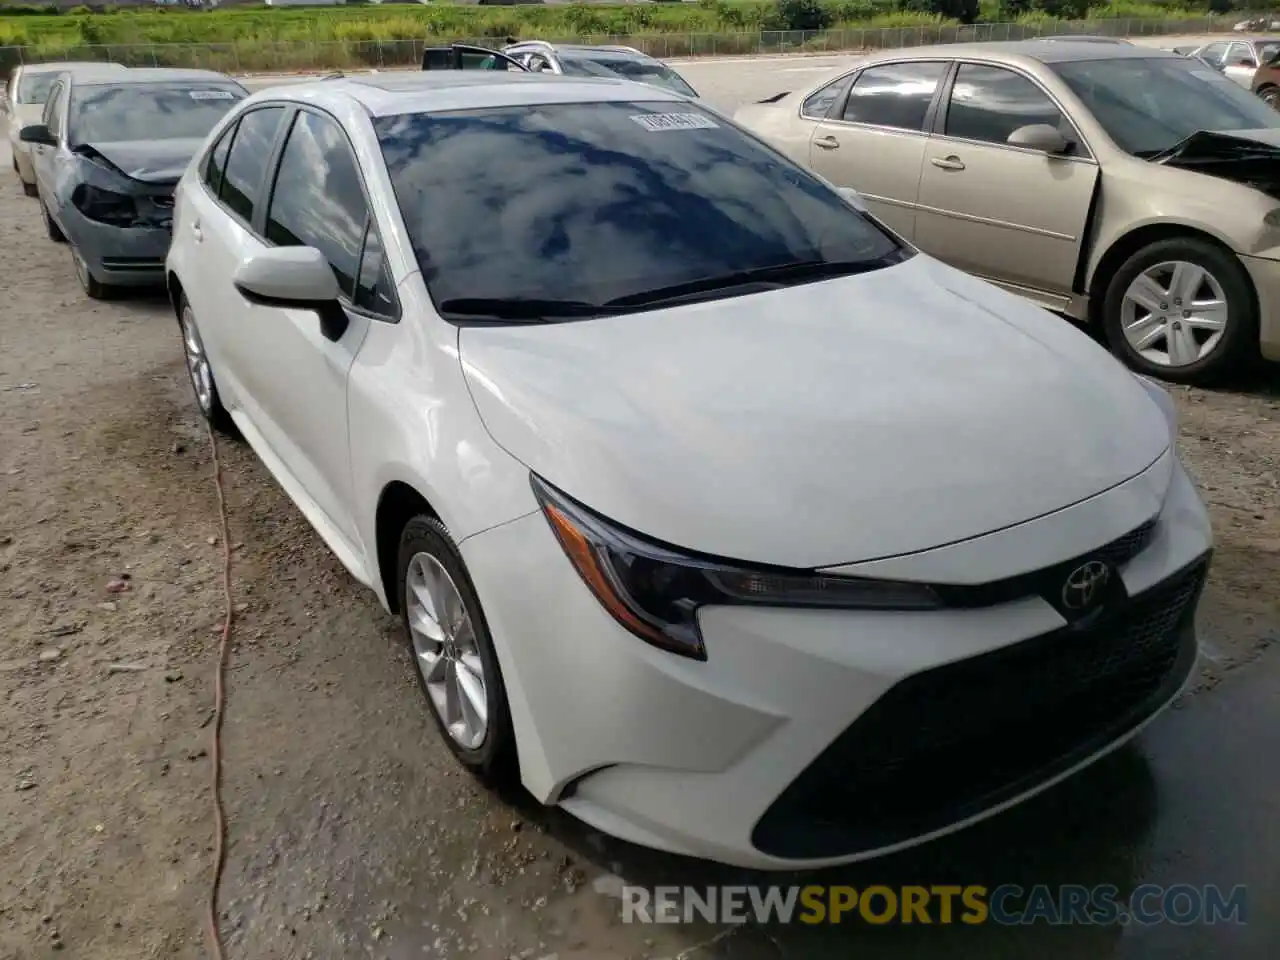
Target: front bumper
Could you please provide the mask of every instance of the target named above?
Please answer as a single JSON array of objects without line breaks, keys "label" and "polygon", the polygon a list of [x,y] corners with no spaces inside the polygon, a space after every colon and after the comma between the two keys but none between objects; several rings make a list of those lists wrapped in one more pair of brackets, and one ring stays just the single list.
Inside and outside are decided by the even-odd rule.
[{"label": "front bumper", "polygon": [[1257,295],[1259,304],[1259,329],[1260,352],[1265,359],[1280,362],[1280,261],[1248,256],[1240,256],[1241,261],[1251,276]]},{"label": "front bumper", "polygon": [[[654,848],[751,867],[788,868],[833,865],[883,854],[950,832],[1044,789],[1129,738],[1175,695],[1195,664],[1195,641],[1191,623],[1211,544],[1207,514],[1180,464],[1145,548],[1119,569],[1134,609],[1097,631],[1069,630],[1050,604],[1035,595],[977,608],[924,612],[794,610],[738,607],[704,608],[699,616],[709,659],[699,663],[655,650],[619,628],[576,577],[541,515],[535,514],[463,541],[462,550],[484,606],[506,681],[525,784],[541,801],[555,803],[605,832]],[[1050,564],[1055,544],[1108,514],[1125,533],[1153,515],[1160,503],[1134,496],[1129,483],[1039,521]],[[1004,531],[946,549],[986,557],[1011,534]]]},{"label": "front bumper", "polygon": [[90,220],[69,204],[64,204],[59,211],[59,224],[69,241],[84,259],[92,276],[100,282],[114,286],[143,287],[164,285],[165,261],[171,241],[171,228],[150,226],[118,227]]}]

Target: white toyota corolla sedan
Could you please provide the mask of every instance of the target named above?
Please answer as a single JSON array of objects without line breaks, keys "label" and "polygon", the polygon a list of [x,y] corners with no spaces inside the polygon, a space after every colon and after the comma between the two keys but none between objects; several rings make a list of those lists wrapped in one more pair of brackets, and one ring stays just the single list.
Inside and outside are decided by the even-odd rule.
[{"label": "white toyota corolla sedan", "polygon": [[915,251],[843,195],[702,104],[628,81],[444,72],[322,80],[261,92],[240,103],[210,136],[178,187],[168,280],[199,405],[214,424],[234,424],[356,579],[402,617],[427,704],[460,762],[487,779],[515,774],[534,795],[609,833],[656,848],[764,868],[845,863],[946,833],[1046,788],[1129,738],[1177,694],[1197,658],[1193,618],[1212,549],[1207,515],[1175,452],[1172,401],[1061,319]]}]

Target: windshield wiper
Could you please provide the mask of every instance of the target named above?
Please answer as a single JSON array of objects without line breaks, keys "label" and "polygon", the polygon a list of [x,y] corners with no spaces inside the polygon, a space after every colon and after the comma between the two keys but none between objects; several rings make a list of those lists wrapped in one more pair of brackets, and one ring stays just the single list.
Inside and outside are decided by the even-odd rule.
[{"label": "windshield wiper", "polygon": [[905,256],[902,250],[884,257],[853,261],[827,260],[806,260],[749,269],[658,288],[617,298],[606,302],[603,307],[614,310],[649,306],[691,299],[707,294],[740,287],[762,287],[766,289],[775,289],[797,283],[869,272],[899,262]]},{"label": "windshield wiper", "polygon": [[445,320],[461,320],[469,322],[524,322],[528,323],[551,322],[563,319],[574,319],[595,317],[610,311],[597,305],[582,301],[513,297],[503,298],[457,298],[445,300],[439,304],[439,311]]}]

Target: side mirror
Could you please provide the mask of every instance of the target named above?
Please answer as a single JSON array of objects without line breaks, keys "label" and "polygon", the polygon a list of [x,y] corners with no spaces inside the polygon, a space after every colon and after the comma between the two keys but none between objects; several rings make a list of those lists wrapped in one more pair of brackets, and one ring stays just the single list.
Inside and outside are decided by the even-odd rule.
[{"label": "side mirror", "polygon": [[837,192],[843,199],[860,212],[865,213],[869,212],[863,200],[856,190],[848,187],[838,187]]},{"label": "side mirror", "polygon": [[1007,138],[1007,142],[1011,145],[1039,151],[1049,154],[1063,154],[1070,148],[1070,143],[1055,127],[1045,124],[1034,124],[1021,127],[1013,131]]},{"label": "side mirror", "polygon": [[37,145],[56,146],[57,142],[45,124],[33,124],[22,128],[19,132],[19,138],[21,142]]},{"label": "side mirror", "polygon": [[309,310],[318,313],[322,333],[327,339],[337,342],[349,326],[349,317],[338,301],[340,291],[333,270],[322,253],[314,247],[293,246],[267,248],[240,264],[233,276],[233,285],[246,300],[257,305],[283,309]]}]

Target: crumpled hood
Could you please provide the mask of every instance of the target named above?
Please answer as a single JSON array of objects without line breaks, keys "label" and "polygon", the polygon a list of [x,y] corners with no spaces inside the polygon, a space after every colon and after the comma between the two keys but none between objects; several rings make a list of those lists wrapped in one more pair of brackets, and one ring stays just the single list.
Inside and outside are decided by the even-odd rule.
[{"label": "crumpled hood", "polygon": [[1171,442],[1165,417],[1131,373],[1066,320],[919,254],[903,264],[860,275],[654,312],[551,325],[462,328],[459,340],[463,367],[481,417],[497,443],[553,485],[618,523],[671,544],[728,558],[798,567],[830,566],[913,552],[995,531],[1086,499],[1144,471]]},{"label": "crumpled hood", "polygon": [[1280,198],[1280,128],[1265,128],[1253,130],[1224,132],[1202,131],[1193,134],[1154,158],[1151,162],[1206,174],[1251,186],[1271,196]]},{"label": "crumpled hood", "polygon": [[151,183],[175,182],[181,177],[190,161],[203,142],[203,138],[183,138],[175,139],[132,141],[95,142],[85,145],[82,152],[92,159],[92,152],[97,154],[120,173],[131,179]]}]

